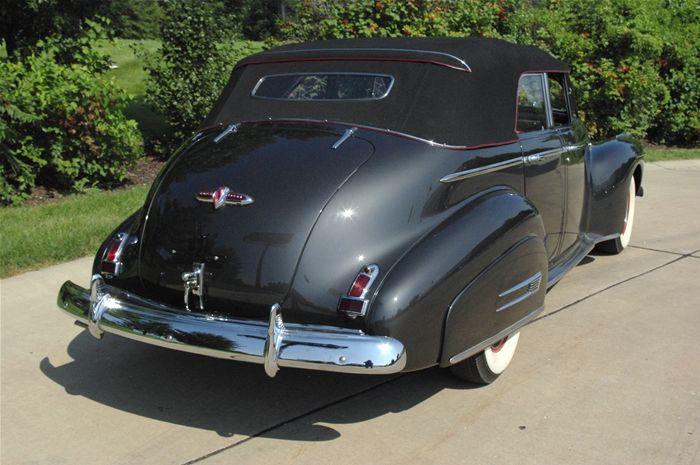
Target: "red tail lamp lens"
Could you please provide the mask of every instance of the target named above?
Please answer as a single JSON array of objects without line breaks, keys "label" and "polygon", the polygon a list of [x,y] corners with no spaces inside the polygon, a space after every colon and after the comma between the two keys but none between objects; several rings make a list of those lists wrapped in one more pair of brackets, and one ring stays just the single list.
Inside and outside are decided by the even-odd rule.
[{"label": "red tail lamp lens", "polygon": [[359,274],[353,283],[348,295],[352,297],[361,297],[365,291],[369,282],[371,278],[369,275],[363,274]]},{"label": "red tail lamp lens", "polygon": [[341,298],[339,304],[338,310],[343,313],[350,314],[360,315],[363,313],[365,302],[364,300],[360,300],[345,298]]},{"label": "red tail lamp lens", "polygon": [[124,239],[124,235],[117,235],[111,242],[108,248],[105,256],[104,261],[112,263],[115,263],[118,259],[121,246]]},{"label": "red tail lamp lens", "polygon": [[127,245],[126,240],[130,244],[134,243],[134,236],[130,237],[127,233],[121,232],[114,236],[105,250],[101,265],[101,271],[108,277],[119,275],[123,270],[123,256],[124,250]]},{"label": "red tail lamp lens", "polygon": [[364,267],[358,274],[346,295],[340,297],[338,305],[338,311],[351,318],[355,318],[359,316],[364,316],[369,303],[369,299],[365,298],[369,289],[379,273],[379,266],[372,264]]}]

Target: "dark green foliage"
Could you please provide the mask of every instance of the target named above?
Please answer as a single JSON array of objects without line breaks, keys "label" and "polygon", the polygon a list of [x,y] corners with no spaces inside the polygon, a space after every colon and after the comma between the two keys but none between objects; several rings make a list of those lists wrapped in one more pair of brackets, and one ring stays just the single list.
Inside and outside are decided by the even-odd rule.
[{"label": "dark green foliage", "polygon": [[103,4],[99,11],[99,15],[109,19],[111,28],[115,37],[133,39],[152,39],[157,38],[159,34],[158,25],[162,13],[157,0],[112,0]]},{"label": "dark green foliage", "polygon": [[0,62],[0,171],[0,203],[16,203],[26,196],[30,188],[38,184],[77,191],[92,186],[110,186],[123,180],[126,170],[142,153],[142,140],[134,122],[126,119],[123,112],[127,99],[109,83],[97,78],[89,68],[83,65],[64,65],[56,62],[56,49],[44,44],[35,54],[16,61],[4,60]]},{"label": "dark green foliage", "polygon": [[61,38],[60,45],[56,52],[57,59],[65,63],[71,62],[72,58],[83,45],[80,40],[84,37],[84,30],[90,27],[85,20],[94,18],[101,6],[100,1],[88,0],[3,0],[0,4],[0,32],[5,43],[7,51],[9,57],[24,56],[32,53],[35,45],[41,40],[52,36]]},{"label": "dark green foliage", "polygon": [[492,36],[498,34],[500,25],[513,8],[515,0],[498,0],[492,1],[470,0],[361,0],[350,2],[339,0],[298,0],[288,2],[295,14],[286,21],[281,21],[279,25],[283,39],[300,40],[364,37],[437,36],[472,35],[481,35]]},{"label": "dark green foliage", "polygon": [[174,133],[167,141],[163,141],[163,149],[168,152],[178,145],[197,128],[208,112],[224,86],[236,61],[241,57],[253,52],[246,44],[236,46],[227,35],[227,31],[220,23],[224,15],[222,2],[207,3],[196,0],[168,1],[162,0],[161,5],[163,12],[161,24],[162,47],[155,52],[146,55],[145,68],[149,76],[147,83],[147,101],[157,111],[164,116]]},{"label": "dark green foliage", "polygon": [[508,36],[520,43],[533,43],[572,64],[572,77],[582,115],[594,136],[603,137],[626,131],[640,137],[650,136],[657,141],[685,144],[697,143],[700,138],[700,43],[698,39],[700,29],[698,1],[682,2],[670,0],[601,0],[594,2],[583,0],[557,0],[538,8],[520,8],[510,20]]}]

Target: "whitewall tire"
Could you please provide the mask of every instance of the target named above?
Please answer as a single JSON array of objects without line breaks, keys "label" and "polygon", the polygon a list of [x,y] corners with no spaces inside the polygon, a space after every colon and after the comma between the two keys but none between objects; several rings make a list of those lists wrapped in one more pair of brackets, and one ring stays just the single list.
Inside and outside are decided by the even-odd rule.
[{"label": "whitewall tire", "polygon": [[471,357],[450,367],[453,374],[459,378],[477,384],[489,384],[496,380],[501,373],[506,369],[512,360],[517,347],[519,336],[518,332],[499,341],[478,354]]}]

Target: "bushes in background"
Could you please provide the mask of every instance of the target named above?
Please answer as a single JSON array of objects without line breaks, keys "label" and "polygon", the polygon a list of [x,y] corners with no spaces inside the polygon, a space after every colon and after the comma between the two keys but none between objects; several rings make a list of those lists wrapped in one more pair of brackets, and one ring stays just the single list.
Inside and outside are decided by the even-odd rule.
[{"label": "bushes in background", "polygon": [[143,143],[135,122],[127,119],[123,113],[127,98],[110,83],[96,77],[87,66],[78,64],[66,65],[57,63],[55,47],[44,43],[35,53],[17,61],[0,60],[0,154],[0,203],[15,203],[23,199],[34,185],[39,184],[64,189],[78,190],[92,186],[110,186],[123,180],[126,170],[142,153]]},{"label": "bushes in background", "polygon": [[173,133],[163,144],[162,148],[166,153],[173,150],[197,128],[209,111],[230,76],[230,72],[238,59],[253,52],[248,43],[235,44],[223,34],[224,30],[219,23],[222,15],[218,14],[219,2],[207,3],[196,0],[184,0],[176,2],[161,1],[163,13],[161,24],[162,45],[156,52],[146,55],[145,68],[149,75],[147,83],[147,102],[157,111],[164,116]]},{"label": "bushes in background", "polygon": [[555,0],[540,7],[520,8],[509,19],[505,36],[519,43],[535,44],[571,64],[573,81],[581,114],[594,137],[607,137],[625,130],[639,137],[648,137],[657,142],[690,145],[700,142],[700,6],[697,1],[653,0],[601,0],[594,2],[583,0]]},{"label": "bushes in background", "polygon": [[279,21],[280,34],[283,39],[297,41],[323,39],[365,37],[436,36],[485,35],[492,36],[499,34],[499,29],[505,18],[513,10],[516,0],[494,0],[490,1],[472,0],[358,0],[351,2],[340,0],[298,0],[289,2],[295,14],[286,21]]}]

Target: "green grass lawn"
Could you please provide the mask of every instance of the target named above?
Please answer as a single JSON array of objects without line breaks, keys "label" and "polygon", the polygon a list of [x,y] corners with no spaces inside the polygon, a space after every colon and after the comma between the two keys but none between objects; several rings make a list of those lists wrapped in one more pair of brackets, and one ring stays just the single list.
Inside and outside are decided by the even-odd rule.
[{"label": "green grass lawn", "polygon": [[695,159],[700,158],[700,148],[676,148],[654,147],[647,147],[644,152],[645,160],[650,162],[670,160],[687,159]]},{"label": "green grass lawn", "polygon": [[136,49],[152,53],[158,48],[160,43],[158,40],[144,40],[116,39],[112,41],[101,41],[96,48],[109,56],[116,68],[111,69],[104,74],[104,78],[113,80],[116,86],[124,90],[133,99],[126,109],[125,113],[127,117],[135,120],[144,136],[144,140],[151,140],[162,136],[168,132],[168,126],[163,117],[152,110],[145,102],[146,84],[147,75],[143,65],[143,59],[137,54]]},{"label": "green grass lawn", "polygon": [[42,205],[0,208],[0,278],[95,253],[101,243],[111,231],[132,213],[142,206],[149,186],[140,186],[111,192],[95,191],[69,196],[64,199]]},{"label": "green grass lawn", "polygon": [[134,48],[150,52],[154,51],[160,46],[160,41],[156,40],[144,40],[116,39],[113,41],[102,41],[98,44],[97,49],[111,57],[112,63],[118,67],[110,70],[105,73],[105,77],[114,79],[115,84],[126,91],[130,95],[136,97],[140,97],[144,95],[146,90],[145,85],[146,73],[143,67],[143,60],[135,52]]}]

